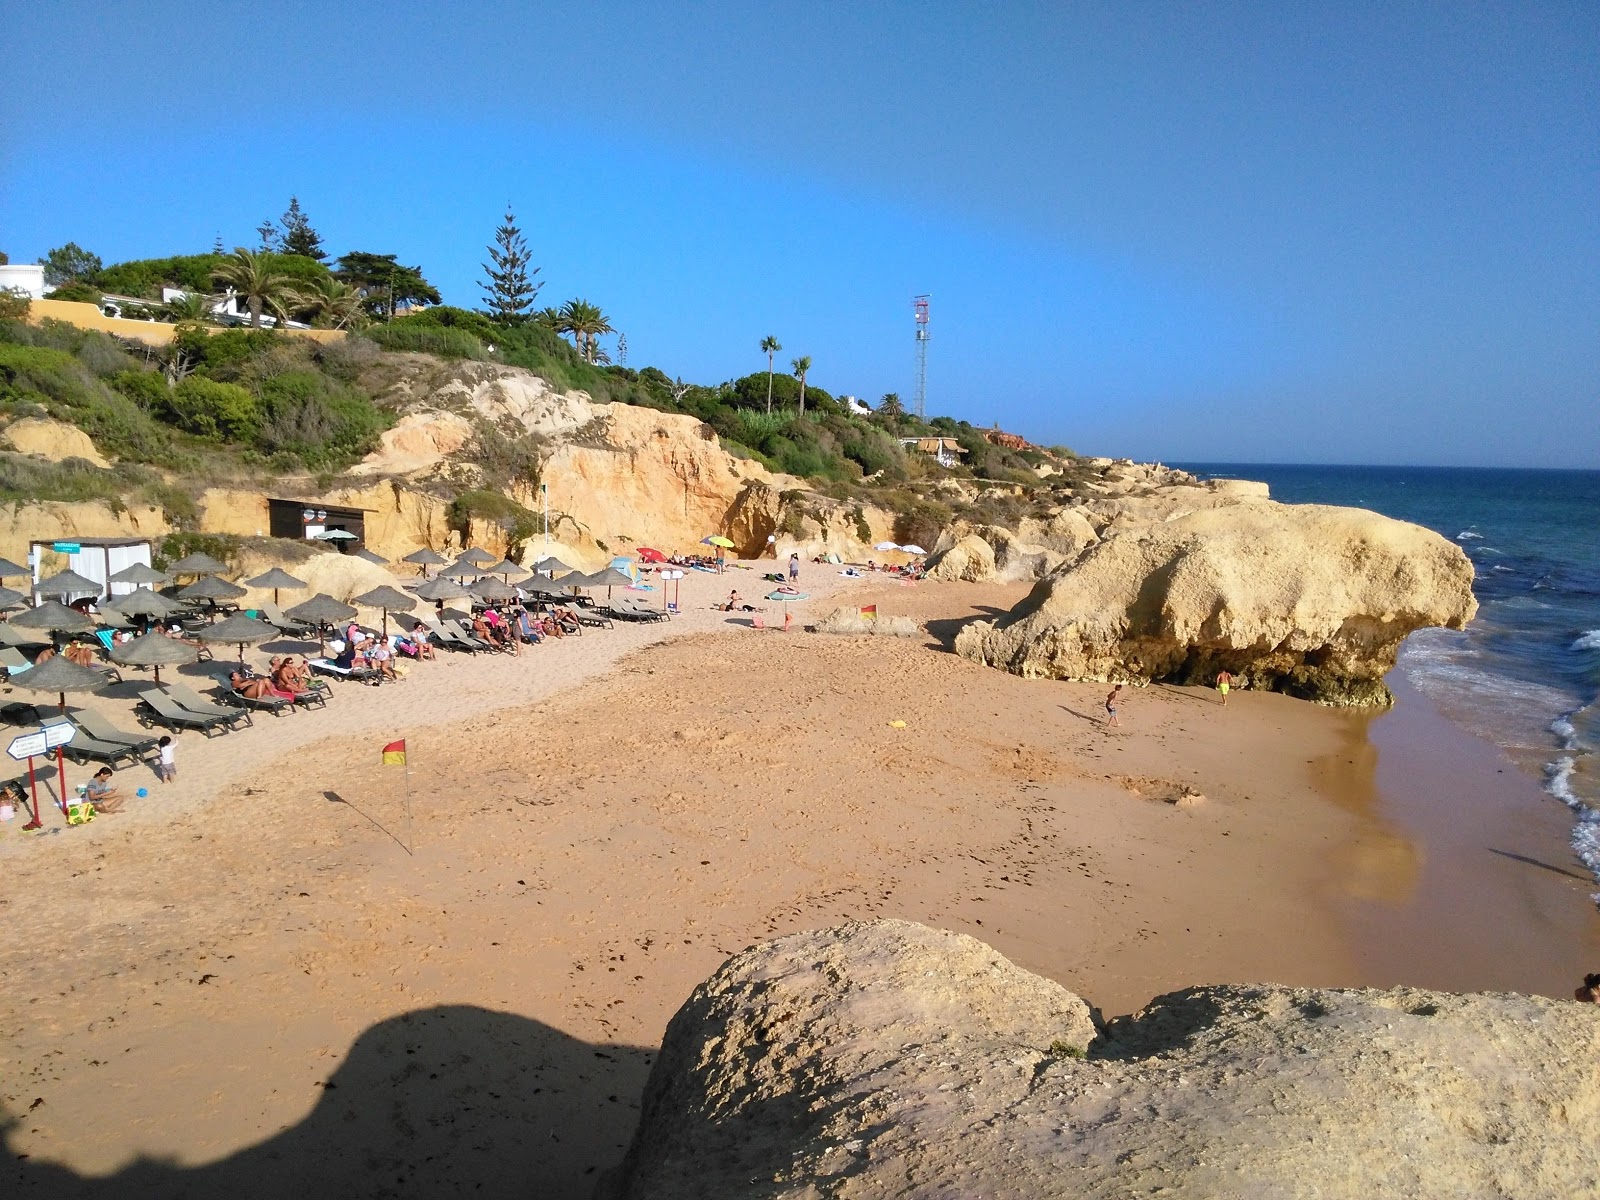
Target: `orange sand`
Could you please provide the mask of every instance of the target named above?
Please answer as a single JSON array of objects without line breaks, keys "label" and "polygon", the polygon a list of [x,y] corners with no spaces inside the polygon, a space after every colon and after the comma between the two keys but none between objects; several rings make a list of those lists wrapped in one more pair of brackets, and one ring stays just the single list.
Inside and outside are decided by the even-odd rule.
[{"label": "orange sand", "polygon": [[[1409,818],[1387,810],[1363,719],[1274,696],[1153,687],[1127,696],[1120,731],[1101,727],[1103,687],[1019,680],[943,654],[926,642],[756,632],[705,607],[726,581],[689,578],[681,622],[605,631],[513,659],[445,660],[385,689],[344,689],[326,716],[300,714],[209,742],[184,738],[178,784],[128,813],[37,840],[0,840],[0,904],[12,936],[0,953],[9,1017],[0,1074],[10,1164],[0,1176],[57,1195],[583,1195],[629,1138],[653,1047],[678,1003],[729,954],[760,938],[856,917],[899,916],[972,933],[1114,1013],[1187,983],[1264,978],[1298,985],[1390,982],[1407,974],[1383,921],[1436,882]],[[1493,986],[1562,987],[1594,941],[1596,922],[1565,876],[1499,857],[1506,870],[1482,876],[1529,896],[1521,938],[1554,952],[1571,930],[1590,940],[1550,969]],[[849,598],[926,619],[939,637],[977,606],[1009,607],[1020,588],[871,585]],[[399,735],[412,746],[410,819],[400,770],[376,766],[379,744]],[[812,616],[844,580],[811,567]],[[1505,846],[1551,860],[1553,828]],[[1428,973],[1431,949],[1413,945],[1418,972]]]}]

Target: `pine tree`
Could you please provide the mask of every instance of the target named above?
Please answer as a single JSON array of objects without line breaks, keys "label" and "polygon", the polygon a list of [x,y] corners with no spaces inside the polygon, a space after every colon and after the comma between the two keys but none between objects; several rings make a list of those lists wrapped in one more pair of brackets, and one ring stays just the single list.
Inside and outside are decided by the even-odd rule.
[{"label": "pine tree", "polygon": [[531,313],[542,283],[533,282],[530,276],[539,274],[539,268],[528,269],[531,258],[524,238],[508,205],[503,224],[496,229],[494,242],[487,248],[490,262],[482,264],[488,280],[479,282],[489,314],[494,319],[506,324],[515,324],[527,320]]},{"label": "pine tree", "polygon": [[628,345],[625,333],[619,333],[617,339],[617,352],[616,361],[618,365],[626,366],[627,356]]},{"label": "pine tree", "polygon": [[283,253],[304,256],[320,262],[326,258],[320,237],[312,227],[299,205],[297,197],[291,196],[290,205],[281,219],[282,233],[281,248]]},{"label": "pine tree", "polygon": [[223,256],[226,252],[223,240],[219,231],[215,236],[211,253],[218,256]]},{"label": "pine tree", "polygon": [[260,242],[257,253],[269,253],[278,249],[281,242],[279,231],[271,218],[266,218],[255,230],[260,238]]}]

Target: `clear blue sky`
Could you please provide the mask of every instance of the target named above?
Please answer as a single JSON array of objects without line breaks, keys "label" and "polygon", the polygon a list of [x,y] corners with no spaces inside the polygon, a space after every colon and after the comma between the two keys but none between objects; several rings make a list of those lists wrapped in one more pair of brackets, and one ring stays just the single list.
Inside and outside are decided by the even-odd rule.
[{"label": "clear blue sky", "polygon": [[629,339],[629,363],[712,383],[764,367],[763,334],[813,358],[817,385],[870,398],[913,391],[912,294],[933,293],[929,409],[1092,452],[1162,459],[1600,466],[1600,3],[1010,4],[360,4],[14,3],[6,6],[5,81],[0,87],[0,249],[25,262],[71,239],[112,261],[252,243],[252,228],[296,194],[329,248],[394,252],[420,266],[452,304],[477,305],[482,250],[509,199],[529,237],[550,304],[581,296],[601,305]]}]

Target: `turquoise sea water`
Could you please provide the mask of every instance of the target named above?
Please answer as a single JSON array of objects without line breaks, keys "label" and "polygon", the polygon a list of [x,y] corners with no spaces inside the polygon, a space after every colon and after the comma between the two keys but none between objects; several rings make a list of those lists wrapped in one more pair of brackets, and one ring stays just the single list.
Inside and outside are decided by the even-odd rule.
[{"label": "turquoise sea water", "polygon": [[1200,477],[1234,477],[1265,481],[1277,501],[1358,506],[1431,528],[1461,545],[1475,564],[1479,615],[1465,631],[1424,630],[1407,640],[1397,665],[1449,718],[1527,761],[1535,757],[1542,763],[1546,790],[1575,813],[1574,849],[1600,880],[1600,471],[1577,471],[1230,464],[1179,464]]}]

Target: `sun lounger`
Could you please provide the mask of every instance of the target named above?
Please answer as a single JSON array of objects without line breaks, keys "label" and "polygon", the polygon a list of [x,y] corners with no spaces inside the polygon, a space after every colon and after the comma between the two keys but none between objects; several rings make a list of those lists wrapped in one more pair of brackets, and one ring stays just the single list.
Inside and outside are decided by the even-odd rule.
[{"label": "sun lounger", "polygon": [[20,650],[14,647],[0,647],[0,667],[3,667],[8,678],[17,676],[30,669],[33,665]]},{"label": "sun lounger", "polygon": [[156,749],[159,739],[146,734],[134,734],[125,732],[115,727],[104,716],[91,710],[77,710],[69,713],[69,719],[85,734],[101,742],[128,746],[141,756]]},{"label": "sun lounger", "polygon": [[610,628],[614,625],[611,618],[603,609],[591,610],[575,606],[572,610],[581,625],[596,628]]},{"label": "sun lounger", "polygon": [[256,606],[262,618],[282,631],[293,633],[317,632],[315,623],[287,617],[275,603],[263,603]]},{"label": "sun lounger", "polygon": [[478,637],[467,629],[459,620],[441,622],[440,629],[452,632],[476,652],[495,651],[500,648]]},{"label": "sun lounger", "polygon": [[242,721],[246,725],[254,724],[246,708],[215,703],[202,697],[185,684],[174,682],[165,685],[165,691],[185,709],[196,714],[225,717],[233,728],[232,722]]},{"label": "sun lounger", "polygon": [[618,597],[611,602],[610,609],[612,615],[632,620],[651,621],[668,620],[668,614],[651,606],[636,597]]},{"label": "sun lounger", "polygon": [[122,759],[137,763],[144,757],[131,746],[124,743],[103,742],[82,731],[81,726],[71,741],[64,746],[65,755],[70,761],[80,764],[92,759],[103,762],[114,767]]},{"label": "sun lounger", "polygon": [[328,659],[312,658],[307,660],[310,670],[315,674],[357,682],[372,683],[382,682],[382,673],[367,667],[357,668],[343,667]]},{"label": "sun lounger", "polygon": [[226,732],[230,717],[195,713],[181,706],[173,697],[157,689],[151,689],[140,694],[142,703],[154,720],[176,729],[198,729],[209,738],[219,728]]},{"label": "sun lounger", "polygon": [[480,647],[475,638],[469,641],[455,629],[433,618],[422,618],[430,633],[430,637],[438,647],[457,652],[477,653]]}]

